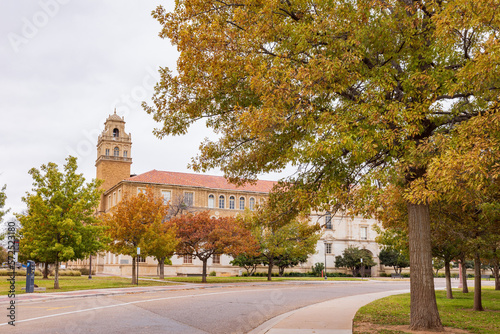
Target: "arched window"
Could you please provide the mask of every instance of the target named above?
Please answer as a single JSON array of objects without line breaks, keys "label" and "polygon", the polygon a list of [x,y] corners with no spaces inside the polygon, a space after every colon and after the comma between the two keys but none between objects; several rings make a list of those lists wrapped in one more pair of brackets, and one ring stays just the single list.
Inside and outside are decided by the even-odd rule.
[{"label": "arched window", "polygon": [[249,201],[249,206],[250,210],[254,211],[252,210],[254,210],[255,202],[255,198],[251,197]]},{"label": "arched window", "polygon": [[208,208],[214,208],[215,202],[215,198],[213,194],[210,194],[208,197]]},{"label": "arched window", "polygon": [[222,195],[220,195],[219,198],[219,207],[220,209],[224,209],[225,207],[225,197]]},{"label": "arched window", "polygon": [[235,209],[235,198],[234,196],[230,196],[229,201],[229,209]]},{"label": "arched window", "polygon": [[114,155],[115,157],[119,157],[119,149],[120,148],[116,147],[114,149]]},{"label": "arched window", "polygon": [[116,128],[114,128],[113,131],[113,137],[117,137],[115,138],[119,137],[119,130]]},{"label": "arched window", "polygon": [[245,199],[244,197],[240,197],[239,202],[239,208],[240,210],[244,210],[245,208]]}]

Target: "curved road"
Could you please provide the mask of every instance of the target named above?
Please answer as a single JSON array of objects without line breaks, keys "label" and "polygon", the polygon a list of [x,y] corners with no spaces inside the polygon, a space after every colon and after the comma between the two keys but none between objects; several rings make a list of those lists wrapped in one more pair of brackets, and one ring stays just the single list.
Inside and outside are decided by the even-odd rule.
[{"label": "curved road", "polygon": [[[203,333],[246,333],[266,321],[281,314],[309,305],[337,298],[354,295],[393,290],[409,289],[409,281],[372,281],[356,282],[322,281],[290,282],[243,283],[213,286],[208,285],[202,288],[164,291],[151,293],[138,293],[121,295],[49,300],[45,301],[19,302],[16,308],[16,327],[0,323],[1,333],[158,333],[194,334]],[[4,312],[4,322],[7,311],[3,306]]]}]

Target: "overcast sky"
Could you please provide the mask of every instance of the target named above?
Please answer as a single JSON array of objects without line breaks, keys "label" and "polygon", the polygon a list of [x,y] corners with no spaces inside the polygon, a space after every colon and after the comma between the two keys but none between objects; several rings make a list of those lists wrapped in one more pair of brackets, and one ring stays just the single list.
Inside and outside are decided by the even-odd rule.
[{"label": "overcast sky", "polygon": [[[151,133],[157,124],[140,108],[140,101],[150,101],[154,83],[158,80],[157,70],[159,66],[167,66],[174,70],[178,53],[169,41],[159,38],[160,24],[151,17],[151,12],[159,3],[169,10],[173,9],[174,1],[134,0],[109,1],[42,0],[38,1],[0,1],[0,110],[1,114],[0,139],[0,185],[7,184],[7,206],[17,213],[26,208],[20,198],[33,187],[28,170],[52,161],[62,166],[68,155],[78,156],[79,171],[89,180],[95,177],[96,142],[105,120],[116,106],[118,115],[125,116],[126,131],[132,133],[132,173],[139,174],[153,169],[188,172],[187,165],[196,154],[199,144],[210,132],[201,124],[182,137],[169,137],[159,140]],[[219,171],[213,171],[209,174],[221,175]],[[271,175],[263,179],[277,179]]]}]

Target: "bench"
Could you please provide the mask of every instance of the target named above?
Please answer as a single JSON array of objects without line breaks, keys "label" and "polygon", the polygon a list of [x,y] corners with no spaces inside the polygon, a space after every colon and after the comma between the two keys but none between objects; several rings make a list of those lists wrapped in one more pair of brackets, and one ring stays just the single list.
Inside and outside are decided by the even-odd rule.
[{"label": "bench", "polygon": [[403,278],[401,274],[391,273],[391,278]]},{"label": "bench", "polygon": [[202,274],[196,274],[186,273],[188,274],[184,273],[177,273],[177,276],[182,277],[202,277]]},{"label": "bench", "polygon": [[486,279],[490,280],[490,277],[492,276],[488,275],[481,275],[481,279]]}]

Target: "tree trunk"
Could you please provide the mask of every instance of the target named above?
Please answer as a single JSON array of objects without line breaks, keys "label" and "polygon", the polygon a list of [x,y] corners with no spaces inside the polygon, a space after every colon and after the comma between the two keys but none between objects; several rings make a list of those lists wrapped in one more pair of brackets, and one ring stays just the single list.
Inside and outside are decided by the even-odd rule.
[{"label": "tree trunk", "polygon": [[136,257],[134,256],[132,256],[132,284],[137,284],[136,269]]},{"label": "tree trunk", "polygon": [[46,260],[44,264],[43,279],[48,279],[49,273],[49,262],[47,261]]},{"label": "tree trunk", "polygon": [[410,330],[425,330],[444,331],[438,312],[435,293],[431,251],[431,234],[429,209],[428,205],[421,205],[408,203],[409,229],[410,269],[410,288],[411,292],[410,313]]},{"label": "tree trunk", "polygon": [[476,311],[484,311],[483,306],[482,308],[481,291],[481,265],[479,252],[475,252],[474,263],[474,303],[473,310]]},{"label": "tree trunk", "polygon": [[268,268],[268,275],[267,280],[270,281],[272,280],[272,271],[274,263],[273,264],[273,259],[271,259],[273,258],[269,259]]},{"label": "tree trunk", "polygon": [[279,267],[279,276],[282,277],[283,277],[284,272],[285,268],[286,267]]},{"label": "tree trunk", "polygon": [[460,259],[462,266],[461,264],[462,272],[461,274],[462,278],[462,293],[469,293],[467,282],[467,270],[465,260],[465,255],[462,255]]},{"label": "tree trunk", "polygon": [[55,264],[55,276],[54,285],[54,289],[59,289],[59,278],[58,274],[59,268],[58,254],[56,255]]},{"label": "tree trunk", "polygon": [[453,299],[453,296],[451,284],[451,276],[450,263],[450,259],[446,257],[445,258],[445,272],[446,284],[447,298],[449,299]]},{"label": "tree trunk", "polygon": [[159,260],[159,266],[160,270],[159,277],[160,279],[164,279],[164,269],[165,257],[161,257]]},{"label": "tree trunk", "polygon": [[499,272],[500,270],[498,261],[496,261],[493,267],[494,271],[493,269],[495,280],[495,290],[500,290],[500,274]]},{"label": "tree trunk", "polygon": [[208,258],[204,259],[202,259],[203,266],[202,273],[202,283],[207,283],[207,264]]}]

